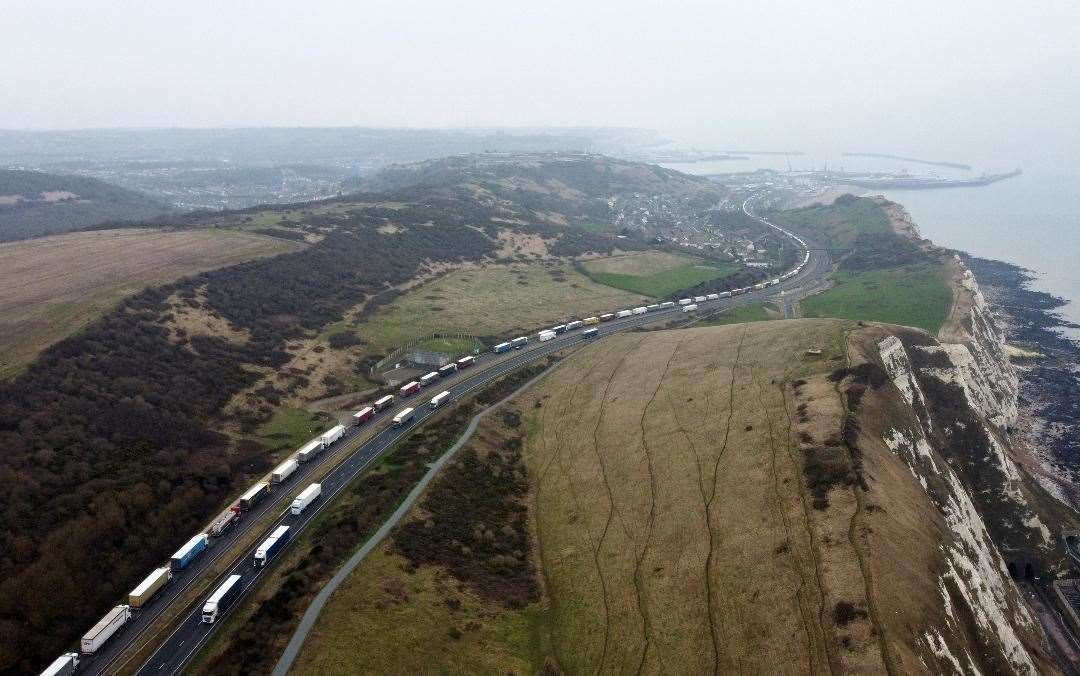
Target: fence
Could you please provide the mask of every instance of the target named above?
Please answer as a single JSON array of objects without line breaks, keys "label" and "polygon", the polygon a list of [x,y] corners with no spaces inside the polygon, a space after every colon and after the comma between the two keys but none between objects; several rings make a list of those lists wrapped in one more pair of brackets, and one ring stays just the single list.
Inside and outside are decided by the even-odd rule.
[{"label": "fence", "polygon": [[[427,340],[444,339],[469,339],[480,343],[479,338],[474,335],[463,332],[431,332],[433,333],[417,336],[395,349],[371,367],[370,373],[374,374],[384,370],[389,366],[404,361],[413,361],[408,357],[414,352],[426,359],[419,363],[431,364],[437,361],[436,354],[446,354],[429,351],[419,351],[415,349],[417,345]],[[444,360],[443,364],[448,363]]]}]

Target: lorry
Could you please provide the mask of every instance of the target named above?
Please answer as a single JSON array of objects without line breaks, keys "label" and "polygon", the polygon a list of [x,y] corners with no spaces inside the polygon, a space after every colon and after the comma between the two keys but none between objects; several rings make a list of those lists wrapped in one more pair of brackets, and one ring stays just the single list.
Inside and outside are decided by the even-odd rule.
[{"label": "lorry", "polygon": [[452,362],[441,367],[439,370],[440,375],[444,378],[454,373],[458,370],[457,364]]},{"label": "lorry", "polygon": [[417,393],[420,389],[420,383],[417,381],[411,381],[399,389],[399,394],[403,397],[407,397]]},{"label": "lorry", "polygon": [[354,425],[360,425],[370,420],[374,417],[375,411],[373,407],[367,406],[356,412],[352,417]]},{"label": "lorry", "polygon": [[229,608],[238,596],[242,588],[240,584],[241,576],[236,574],[229,576],[213,593],[204,604],[202,612],[202,623],[214,623],[220,614]]},{"label": "lorry", "polygon": [[380,412],[390,407],[393,403],[394,399],[393,395],[387,395],[375,401],[372,406],[376,412]]},{"label": "lorry", "polygon": [[707,298],[706,296],[697,296],[693,299],[695,303],[699,303],[704,302],[708,299]]},{"label": "lorry", "polygon": [[508,352],[511,350],[511,346],[510,342],[503,342],[494,346],[493,352],[497,354]]},{"label": "lorry", "polygon": [[682,311],[687,313],[695,311],[699,308],[697,304],[691,304],[683,307]]},{"label": "lorry", "polygon": [[155,570],[149,575],[134,589],[129,593],[128,598],[129,605],[133,608],[139,609],[148,602],[172,577],[172,571],[171,567],[162,567]]},{"label": "lorry", "polygon": [[346,430],[344,426],[339,424],[333,427],[318,437],[321,445],[324,450],[343,437]]},{"label": "lorry", "polygon": [[392,422],[394,427],[399,427],[410,420],[411,420],[416,409],[410,407],[402,410],[396,415],[393,418]]},{"label": "lorry", "polygon": [[652,312],[657,310],[660,309],[660,304],[650,304],[645,307],[648,312]]},{"label": "lorry", "polygon": [[320,438],[316,438],[305,444],[298,452],[296,457],[299,463],[304,463],[312,459],[324,449]]},{"label": "lorry", "polygon": [[459,369],[468,367],[474,365],[476,360],[474,356],[469,355],[461,358],[457,360],[456,365]]},{"label": "lorry", "polygon": [[432,410],[437,409],[441,405],[449,400],[451,395],[450,391],[446,390],[436,395],[430,400],[429,405]]},{"label": "lorry", "polygon": [[269,493],[270,485],[265,482],[260,482],[249,489],[239,500],[239,505],[242,510],[249,510]]},{"label": "lorry", "polygon": [[648,310],[646,306],[641,306],[632,309],[632,314],[637,315],[646,314]]},{"label": "lorry", "polygon": [[600,315],[599,320],[601,322],[605,322],[613,320],[615,317],[615,315],[611,313],[608,313]]},{"label": "lorry", "polygon": [[290,508],[290,513],[295,516],[301,515],[302,511],[321,495],[321,484],[317,483],[312,483],[299,494],[292,502]]},{"label": "lorry", "polygon": [[678,300],[678,304],[681,306],[689,305],[693,302],[691,298],[684,298]]},{"label": "lorry", "polygon": [[598,328],[589,328],[584,330],[583,330],[581,335],[583,339],[589,339],[594,338],[598,336]]},{"label": "lorry", "polygon": [[711,294],[707,294],[706,298],[711,301],[720,299],[720,295],[717,293],[709,293]]},{"label": "lorry", "polygon": [[255,553],[253,563],[254,567],[265,567],[266,563],[272,559],[290,540],[290,527],[286,526],[279,526],[273,532],[260,546]]},{"label": "lorry", "polygon": [[621,310],[616,313],[616,318],[623,318],[628,317],[634,314],[633,310],[625,309],[627,310]]},{"label": "lorry", "polygon": [[660,309],[666,309],[671,308],[675,306],[675,303],[672,301],[667,301],[660,303]]},{"label": "lorry", "polygon": [[241,507],[237,504],[229,507],[220,514],[212,523],[209,530],[209,534],[213,537],[219,537],[234,523],[239,519],[240,511]]},{"label": "lorry", "polygon": [[555,332],[549,330],[545,330],[538,333],[538,338],[539,342],[545,342],[554,339],[556,336]]},{"label": "lorry", "polygon": [[553,327],[549,330],[556,334],[560,334],[564,333],[567,329],[567,324],[561,324]]},{"label": "lorry", "polygon": [[524,336],[520,336],[509,341],[513,349],[519,349],[524,347],[528,342],[528,337]]},{"label": "lorry", "polygon": [[299,464],[295,458],[290,458],[283,462],[274,469],[271,474],[271,484],[280,484],[287,480],[298,468]]},{"label": "lorry", "polygon": [[184,569],[200,554],[207,548],[209,541],[209,537],[204,533],[199,533],[191,538],[188,542],[175,552],[170,561],[170,565],[173,571],[176,572]]},{"label": "lorry", "polygon": [[566,326],[566,331],[570,331],[578,329],[584,325],[583,321],[576,320],[569,322]]},{"label": "lorry", "polygon": [[719,294],[719,298],[727,298],[731,297],[732,293],[731,291],[726,291]]},{"label": "lorry", "polygon": [[67,676],[74,673],[78,663],[78,653],[71,652],[63,654],[51,663],[39,676]]},{"label": "lorry", "polygon": [[81,638],[80,649],[83,654],[93,654],[132,617],[131,608],[127,605],[117,605],[102,618]]},{"label": "lorry", "polygon": [[433,371],[428,373],[423,376],[419,380],[421,387],[426,387],[439,378],[439,375],[437,371]]},{"label": "lorry", "polygon": [[595,325],[600,323],[600,318],[596,316],[592,316],[582,320],[582,324],[588,326]]}]

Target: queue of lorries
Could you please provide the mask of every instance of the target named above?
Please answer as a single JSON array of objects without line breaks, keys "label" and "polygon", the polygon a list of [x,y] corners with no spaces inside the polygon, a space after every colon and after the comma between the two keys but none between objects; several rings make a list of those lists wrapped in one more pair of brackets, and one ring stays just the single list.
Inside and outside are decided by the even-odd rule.
[{"label": "queue of lorries", "polygon": [[[259,482],[245,491],[237,501],[212,521],[207,531],[193,536],[169,559],[169,564],[155,569],[128,594],[127,603],[116,606],[82,637],[79,647],[83,655],[93,654],[133,617],[133,611],[144,607],[172,578],[174,573],[181,571],[209,547],[210,537],[218,537],[278,486],[285,483],[302,465],[345,436],[346,426],[337,425],[304,445],[293,455],[273,469],[268,481]],[[604,322],[679,306],[684,313],[698,310],[699,303],[736,296],[775,285],[800,273],[810,257],[808,250],[798,266],[779,277],[742,288],[631,308],[570,321],[536,333],[538,342],[546,342],[561,334],[582,328],[581,338],[589,339],[598,336],[596,325]],[[240,575],[230,575],[211,595],[204,604],[201,621],[211,624],[240,594]],[[465,356],[400,387],[398,393],[403,398],[411,397],[443,378],[476,363],[476,356]],[[253,566],[264,567],[291,539],[290,526],[279,526],[261,544],[254,555]],[[372,420],[376,414],[391,407],[395,399],[394,395],[385,395],[353,414],[352,422],[355,427]],[[321,495],[321,484],[311,483],[290,504],[290,514],[298,515]],[[78,663],[79,654],[72,652],[58,658],[41,674],[49,676],[72,673]],[[529,336],[520,336],[493,346],[492,352],[499,355],[528,345]],[[399,427],[413,419],[416,409],[407,406],[392,418],[393,427]],[[443,390],[429,400],[428,405],[433,410],[450,401],[450,390]],[[787,233],[801,243],[806,244],[793,234]]]}]

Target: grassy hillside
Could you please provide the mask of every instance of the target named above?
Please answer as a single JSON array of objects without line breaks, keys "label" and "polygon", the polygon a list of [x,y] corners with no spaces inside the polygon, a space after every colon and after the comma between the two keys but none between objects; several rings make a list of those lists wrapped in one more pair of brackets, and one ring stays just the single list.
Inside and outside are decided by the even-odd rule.
[{"label": "grassy hillside", "polygon": [[834,287],[824,293],[810,297],[802,303],[805,316],[869,320],[918,327],[935,334],[946,319],[952,299],[942,252],[928,247],[921,247],[904,235],[895,231],[883,203],[873,198],[859,198],[848,195],[840,198],[830,205],[816,205],[772,214],[776,222],[786,224],[829,247],[838,261],[838,271],[831,277]]},{"label": "grassy hillside", "polygon": [[[975,579],[951,578],[942,551],[965,552],[966,527],[943,518],[938,504],[959,504],[942,479],[919,477],[881,438],[908,426],[914,415],[877,365],[859,362],[857,344],[873,343],[875,334],[838,320],[800,320],[621,335],[578,352],[497,418],[486,423],[389,541],[356,570],[330,601],[294,666],[294,674],[426,673],[436,664],[442,673],[939,673],[958,655],[985,671],[1011,671],[996,644],[987,644],[966,617],[986,618],[987,608],[972,609],[954,585],[1005,585],[993,563]],[[1015,613],[992,620],[1014,625],[1027,642],[1032,635]],[[821,356],[806,355],[808,345],[823,348]]]},{"label": "grassy hillside", "polygon": [[739,266],[713,262],[696,257],[660,252],[643,252],[585,262],[582,267],[592,280],[602,284],[655,298],[661,298],[706,282],[723,277],[738,270]]},{"label": "grassy hillside", "polygon": [[27,366],[41,351],[106,313],[122,299],[138,292],[147,286],[169,282],[180,277],[257,258],[300,249],[303,245],[252,233],[212,230],[166,232],[146,229],[125,229],[74,233],[0,245],[0,379],[8,378]]},{"label": "grassy hillside", "polygon": [[148,196],[95,179],[77,176],[48,174],[43,172],[0,169],[0,242],[66,232],[80,229],[106,221],[149,219],[173,211],[171,207]]}]

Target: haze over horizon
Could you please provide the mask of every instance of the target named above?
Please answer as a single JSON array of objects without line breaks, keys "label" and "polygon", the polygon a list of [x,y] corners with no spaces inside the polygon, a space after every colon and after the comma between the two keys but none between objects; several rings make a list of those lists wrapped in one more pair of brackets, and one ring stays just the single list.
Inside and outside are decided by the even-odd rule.
[{"label": "haze over horizon", "polygon": [[0,62],[0,77],[9,93],[0,109],[0,129],[68,129],[110,127],[249,127],[272,126],[481,127],[611,126],[650,128],[685,144],[727,147],[876,150],[978,159],[1038,152],[1063,157],[1080,152],[1080,142],[1072,119],[1080,94],[1074,75],[1080,56],[1074,36],[1075,8],[1067,3],[907,3],[899,8],[848,2],[809,5],[785,0],[746,6],[715,6],[705,3],[545,3],[542,7],[503,3],[320,2],[301,13],[283,0],[218,4],[202,0],[174,7],[158,3],[35,3],[19,0],[7,5],[9,58]]}]

